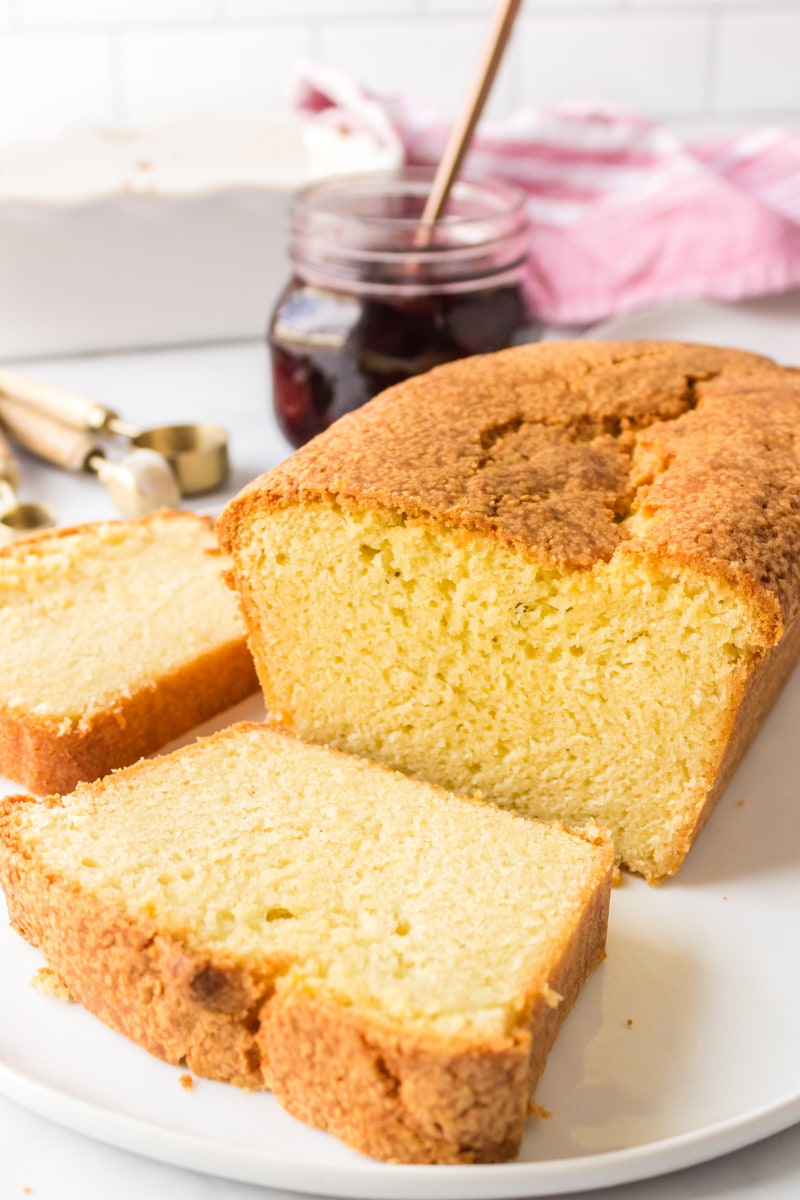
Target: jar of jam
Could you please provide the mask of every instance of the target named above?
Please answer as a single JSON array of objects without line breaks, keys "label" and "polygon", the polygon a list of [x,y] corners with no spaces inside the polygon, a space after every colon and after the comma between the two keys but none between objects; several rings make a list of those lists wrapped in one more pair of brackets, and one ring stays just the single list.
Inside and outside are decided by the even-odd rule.
[{"label": "jar of jam", "polygon": [[296,447],[389,386],[453,359],[498,350],[536,337],[522,290],[521,275],[528,253],[528,225],[523,194],[496,181],[463,178],[454,185],[445,212],[435,226],[421,233],[420,219],[432,182],[432,172],[407,169],[392,175],[351,177],[315,185],[300,194],[293,205],[290,224],[290,253],[294,274],[275,307],[269,328],[274,404],[279,426]]}]

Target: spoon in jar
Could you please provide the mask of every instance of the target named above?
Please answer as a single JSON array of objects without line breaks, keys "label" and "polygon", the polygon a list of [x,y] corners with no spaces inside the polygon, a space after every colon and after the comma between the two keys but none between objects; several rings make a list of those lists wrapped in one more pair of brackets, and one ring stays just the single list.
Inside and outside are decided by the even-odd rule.
[{"label": "spoon in jar", "polygon": [[523,0],[500,0],[496,8],[477,71],[463,108],[452,130],[439,164],[421,216],[416,241],[418,247],[423,248],[429,245],[434,227],[446,205],[449,194],[468,150],[476,127],[489,96],[511,35],[514,23]]},{"label": "spoon in jar", "polygon": [[104,450],[90,434],[72,430],[32,410],[0,398],[0,416],[8,433],[27,449],[48,461],[75,473],[87,472],[95,475],[104,486],[118,511],[125,517],[137,517],[159,508],[180,506],[180,492],[172,470],[164,457],[149,449],[139,448],[116,460],[107,460]]},{"label": "spoon in jar", "polygon": [[18,466],[4,435],[0,431],[0,546],[15,538],[42,529],[53,527],[56,523],[55,517],[51,510],[42,504],[21,502],[17,496],[20,476]]},{"label": "spoon in jar", "polygon": [[115,412],[87,397],[26,378],[5,369],[0,369],[0,396],[3,400],[47,417],[71,429],[85,433],[110,434],[126,438],[135,448],[155,452],[168,461],[183,495],[194,495],[212,491],[224,482],[229,472],[228,443],[226,431],[217,425],[206,422],[170,425],[144,430],[126,421]]}]

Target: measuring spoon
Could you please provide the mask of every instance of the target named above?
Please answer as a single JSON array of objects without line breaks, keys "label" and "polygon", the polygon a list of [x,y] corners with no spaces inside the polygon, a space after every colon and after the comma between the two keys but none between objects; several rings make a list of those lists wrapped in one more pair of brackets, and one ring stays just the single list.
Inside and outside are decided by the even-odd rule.
[{"label": "measuring spoon", "polygon": [[218,425],[205,422],[162,426],[146,430],[126,421],[115,412],[87,397],[32,380],[5,369],[0,369],[0,396],[61,423],[69,428],[89,433],[111,434],[125,438],[135,447],[157,452],[170,463],[183,495],[194,495],[212,491],[226,481],[229,473],[228,440],[226,431]]},{"label": "measuring spoon", "polygon": [[51,510],[42,504],[21,502],[16,498],[19,485],[19,469],[4,435],[0,431],[0,546],[17,537],[42,529],[52,527],[56,524],[55,517]]},{"label": "measuring spoon", "polygon": [[23,406],[0,397],[0,416],[8,433],[27,449],[54,464],[76,473],[87,472],[95,475],[106,489],[118,511],[125,517],[137,517],[161,507],[177,507],[180,503],[180,492],[172,470],[166,460],[155,451],[137,448],[120,459],[108,460],[103,449],[90,434],[73,430]]}]

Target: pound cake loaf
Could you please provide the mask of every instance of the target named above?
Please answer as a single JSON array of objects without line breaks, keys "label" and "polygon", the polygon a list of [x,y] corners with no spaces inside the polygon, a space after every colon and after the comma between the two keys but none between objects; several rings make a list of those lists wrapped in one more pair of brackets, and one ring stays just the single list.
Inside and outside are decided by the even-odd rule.
[{"label": "pound cake loaf", "polygon": [[236,602],[222,581],[224,562],[210,521],[187,512],[163,511],[138,520],[84,525],[31,537],[0,550],[0,617],[4,631],[0,644],[0,772],[38,793],[71,791],[80,780],[92,780],[155,750],[252,693],[258,686]]},{"label": "pound cake loaf", "polygon": [[263,725],[239,724],[163,758],[144,761],[60,798],[0,801],[0,876],[14,927],[41,950],[75,1000],[154,1054],[208,1077],[250,1088],[269,1087],[289,1112],[379,1159],[420,1163],[497,1161],[517,1154],[531,1097],[556,1033],[588,973],[603,955],[613,855],[608,837],[595,827],[580,832],[524,819]]},{"label": "pound cake loaf", "polygon": [[479,793],[530,816],[574,822],[594,818],[612,832],[620,861],[655,883],[677,870],[798,656],[800,577],[800,374],[751,353],[675,343],[574,343],[528,346],[450,364],[393,388],[316,439],[234,499],[222,516],[218,533],[233,562],[231,581],[238,590],[267,707],[300,735],[371,757],[459,792]]}]

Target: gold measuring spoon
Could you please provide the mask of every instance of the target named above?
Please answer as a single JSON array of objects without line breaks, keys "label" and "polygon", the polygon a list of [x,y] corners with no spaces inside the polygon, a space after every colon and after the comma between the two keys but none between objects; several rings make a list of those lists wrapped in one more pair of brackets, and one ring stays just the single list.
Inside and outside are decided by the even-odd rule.
[{"label": "gold measuring spoon", "polygon": [[117,413],[87,397],[26,378],[8,370],[0,369],[0,397],[48,417],[74,430],[123,437],[136,447],[158,453],[170,463],[183,495],[194,495],[212,491],[226,481],[229,473],[228,442],[226,431],[220,426],[210,423],[176,424],[144,430],[120,417]]},{"label": "gold measuring spoon", "polygon": [[42,504],[22,502],[18,500],[17,493],[19,486],[19,469],[4,435],[0,431],[0,546],[15,538],[42,529],[52,527],[56,524],[55,517],[51,510]]},{"label": "gold measuring spoon", "polygon": [[180,492],[172,470],[166,460],[155,451],[137,448],[121,458],[114,460],[107,459],[104,450],[90,434],[73,430],[23,406],[0,397],[0,417],[8,433],[24,447],[53,464],[76,473],[87,472],[95,475],[104,486],[116,508],[125,517],[137,517],[161,507],[177,507],[180,503]]}]

